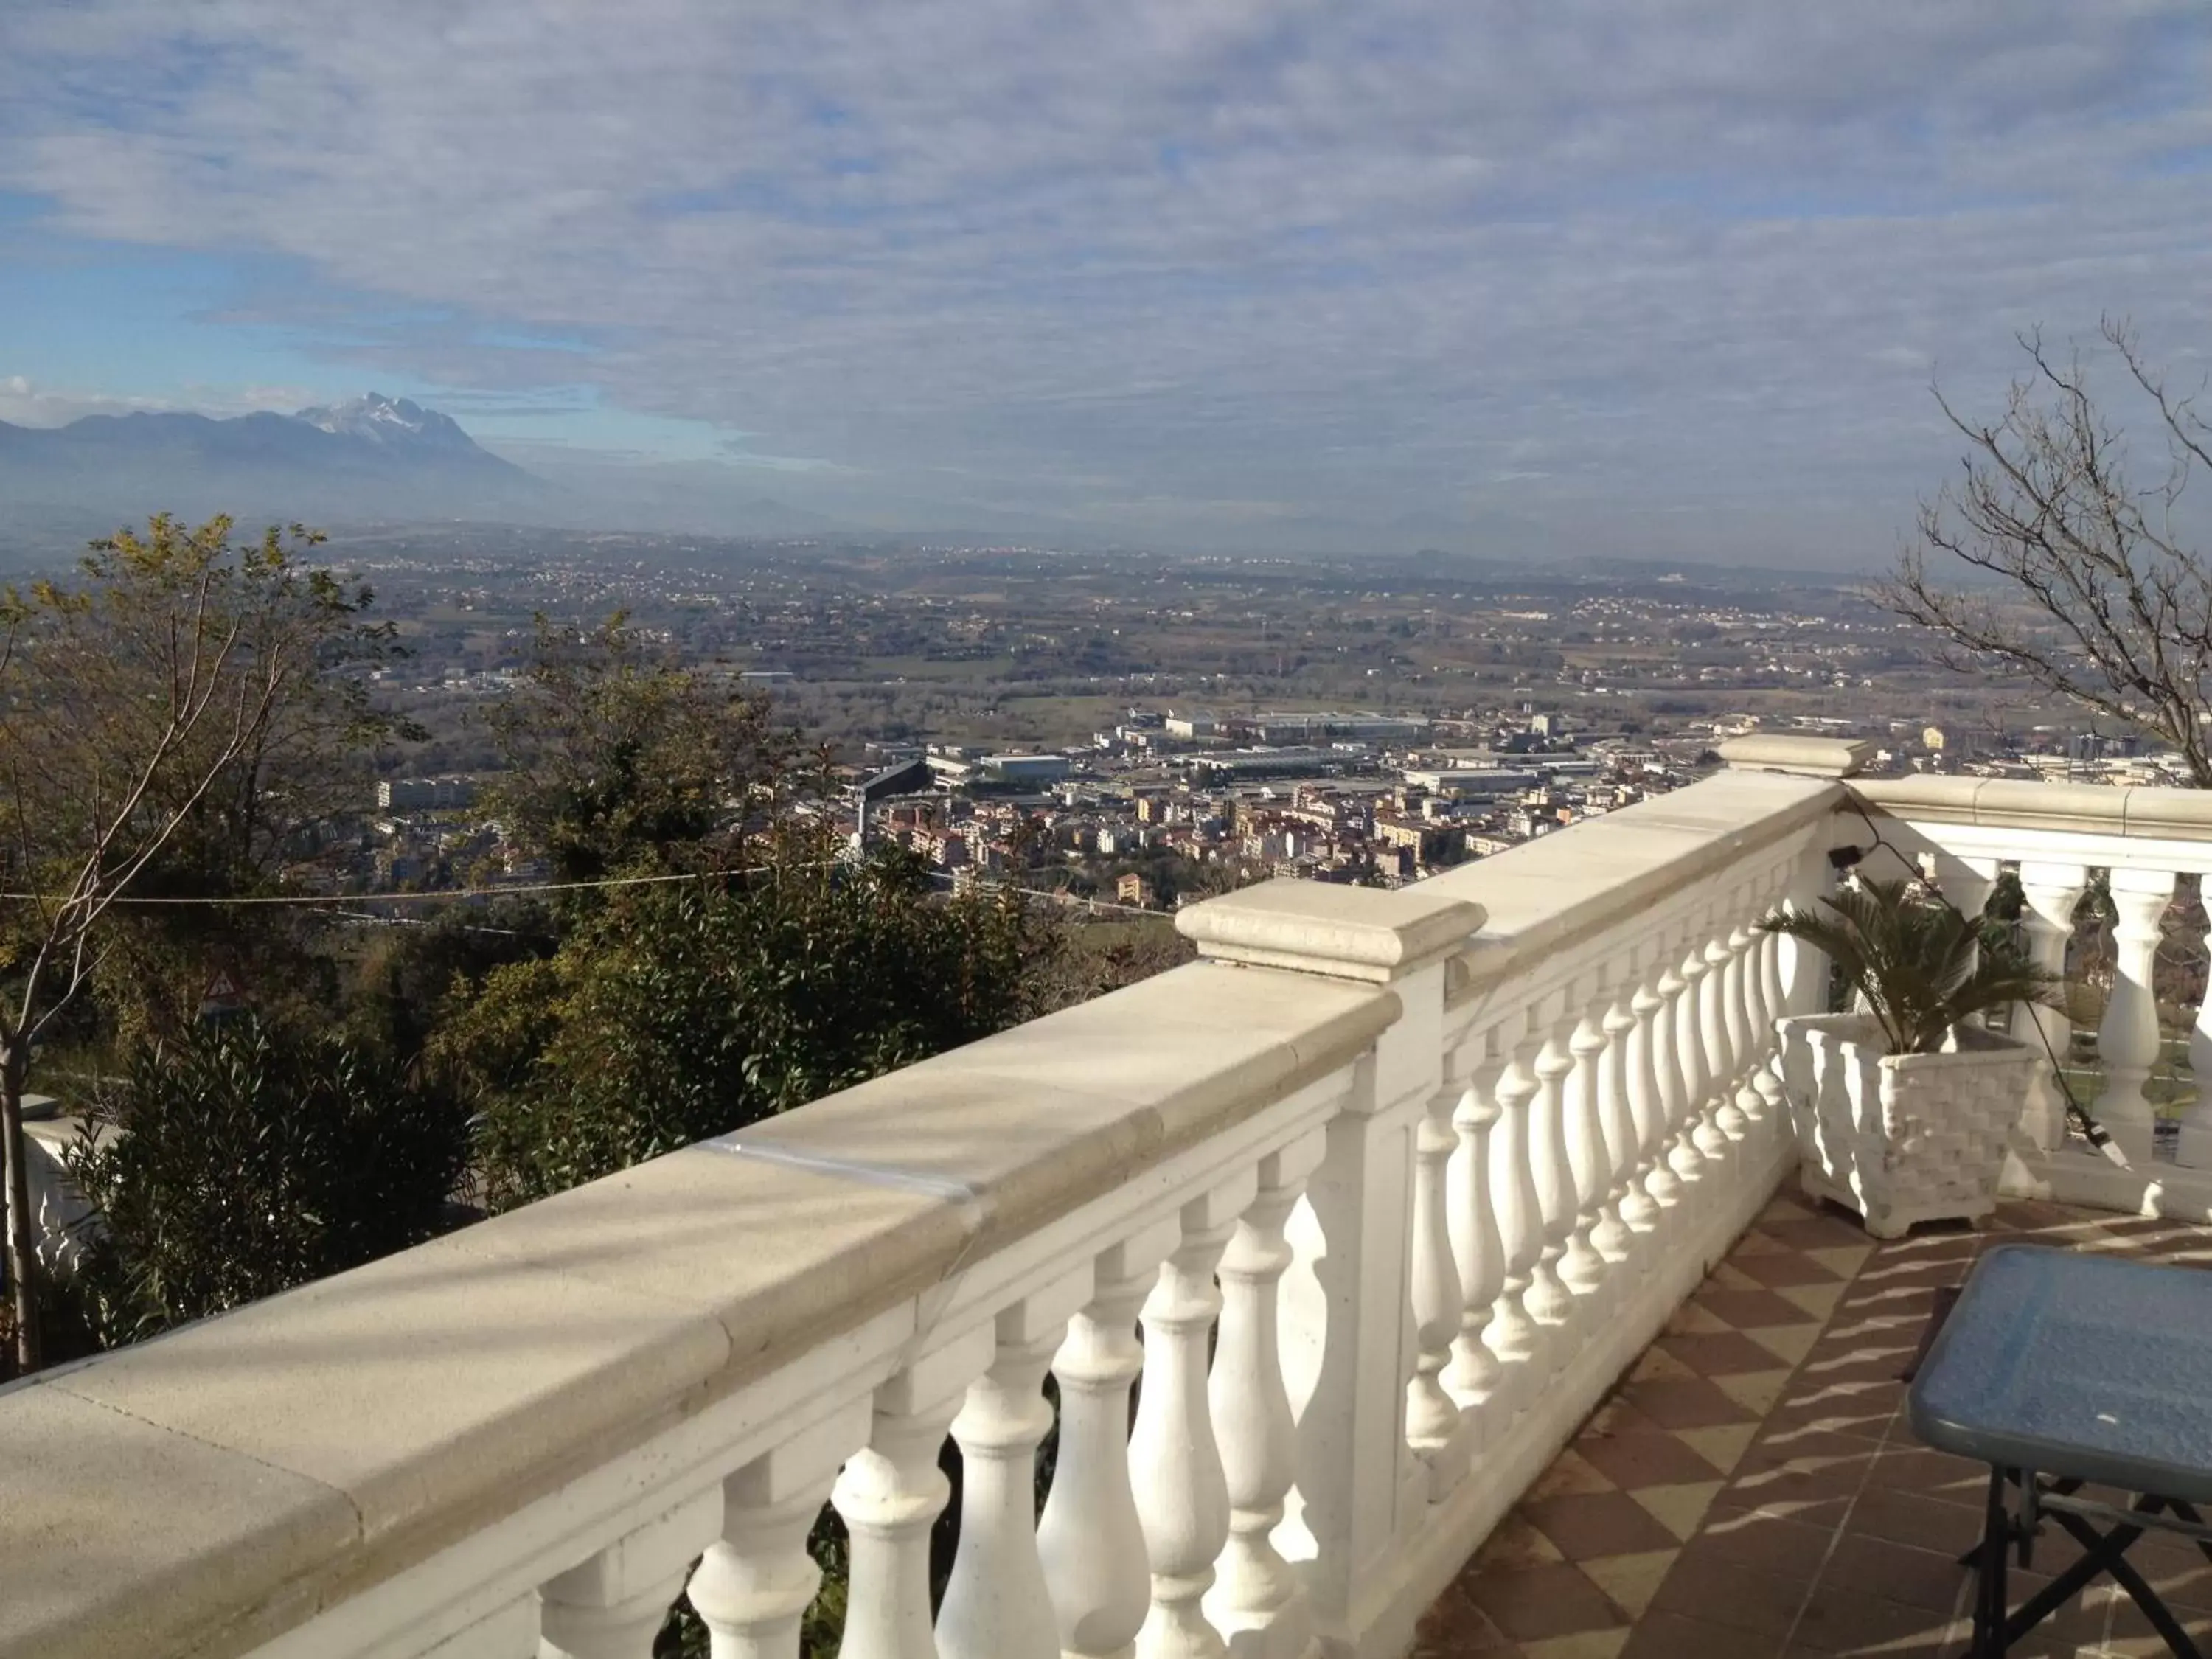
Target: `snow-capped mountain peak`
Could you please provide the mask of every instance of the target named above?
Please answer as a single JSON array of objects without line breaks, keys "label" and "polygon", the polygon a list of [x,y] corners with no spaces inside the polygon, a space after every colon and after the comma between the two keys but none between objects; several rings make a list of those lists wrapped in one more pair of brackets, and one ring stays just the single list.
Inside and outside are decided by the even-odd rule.
[{"label": "snow-capped mountain peak", "polygon": [[475,448],[473,442],[452,418],[404,398],[393,399],[373,391],[360,398],[333,405],[300,410],[295,418],[327,433],[391,445],[425,445],[445,448]]}]

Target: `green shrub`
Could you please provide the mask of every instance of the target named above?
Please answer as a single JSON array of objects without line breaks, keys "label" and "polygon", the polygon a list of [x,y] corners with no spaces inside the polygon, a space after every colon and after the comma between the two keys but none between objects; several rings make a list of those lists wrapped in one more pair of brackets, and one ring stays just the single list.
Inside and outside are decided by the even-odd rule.
[{"label": "green shrub", "polygon": [[925,872],[904,854],[884,854],[857,867],[795,854],[820,846],[811,840],[761,871],[708,882],[624,889],[578,922],[552,957],[495,969],[458,1006],[433,1043],[433,1054],[480,1114],[479,1160],[494,1207],[524,1203],[763,1118],[1017,1023],[1031,1009],[1047,939],[1011,899],[979,896],[946,899],[932,892]]},{"label": "green shrub", "polygon": [[69,1168],[100,1221],[82,1265],[81,1291],[102,1346],[131,1340],[351,1267],[428,1238],[441,1230],[468,1150],[467,1122],[450,1098],[409,1085],[396,1069],[341,1039],[284,1031],[249,1018],[221,1027],[198,1026],[174,1042],[139,1044],[98,1105],[103,1127],[70,1157]]}]

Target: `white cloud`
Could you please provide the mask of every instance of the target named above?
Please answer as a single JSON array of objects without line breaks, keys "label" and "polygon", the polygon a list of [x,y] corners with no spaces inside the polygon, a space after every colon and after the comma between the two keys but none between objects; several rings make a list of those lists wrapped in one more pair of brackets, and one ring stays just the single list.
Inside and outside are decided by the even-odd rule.
[{"label": "white cloud", "polygon": [[295,409],[311,400],[301,387],[249,385],[222,388],[188,387],[173,395],[126,396],[43,386],[21,374],[0,374],[0,422],[29,428],[55,428],[90,415],[120,416],[136,412],[182,410],[218,416],[234,416],[258,409]]},{"label": "white cloud", "polygon": [[[748,431],[763,453],[819,458],[895,496],[958,468],[981,498],[1194,530],[1319,514],[1380,525],[1411,510],[1481,516],[1492,495],[1570,533],[1634,539],[1660,507],[1695,509],[1668,538],[1878,555],[1949,453],[1925,392],[1930,363],[1972,394],[1994,384],[2015,326],[2089,329],[2103,310],[2132,313],[2157,349],[2190,355],[2206,337],[2212,59],[2197,0],[1861,0],[1849,6],[1559,0],[1540,6],[1301,0],[423,0],[371,9],[321,0],[16,0],[0,64],[0,183],[52,198],[73,229],[130,241],[273,252],[303,261],[331,291],[269,288],[240,306],[369,365],[501,394],[593,380],[621,407]],[[486,341],[487,330],[552,337],[556,346]]]}]

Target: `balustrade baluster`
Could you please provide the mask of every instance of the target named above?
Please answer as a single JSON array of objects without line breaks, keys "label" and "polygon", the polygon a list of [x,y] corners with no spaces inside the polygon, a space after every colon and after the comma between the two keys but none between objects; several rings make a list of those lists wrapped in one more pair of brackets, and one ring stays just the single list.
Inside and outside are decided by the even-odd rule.
[{"label": "balustrade baluster", "polygon": [[970,1387],[951,1430],[962,1452],[963,1490],[957,1555],[936,1622],[938,1649],[944,1659],[1054,1659],[1060,1651],[1056,1620],[1036,1537],[1036,1455],[1054,1418],[1041,1387],[1050,1360],[1065,1339],[1071,1316],[1093,1295],[1093,1276],[1088,1263],[1081,1271],[1000,1312],[995,1322],[996,1350],[989,1370]]},{"label": "balustrade baluster", "polygon": [[1142,1369],[1145,1356],[1135,1333],[1139,1307],[1158,1279],[1159,1266],[1181,1237],[1180,1220],[1170,1218],[1097,1255],[1092,1301],[1073,1318],[1051,1366],[1060,1392],[1060,1427],[1053,1481],[1038,1529],[1038,1548],[1056,1617],[1060,1651],[1079,1659],[1127,1659],[1151,1606],[1151,1568],[1130,1474],[1131,1388]]},{"label": "balustrade baluster", "polygon": [[1216,1584],[1206,1605],[1213,1624],[1225,1633],[1265,1630],[1268,1651],[1296,1656],[1304,1651],[1310,1623],[1298,1580],[1272,1540],[1296,1477],[1296,1426],[1281,1365],[1279,1312],[1281,1281],[1294,1256],[1285,1234],[1285,1223],[1326,1152],[1326,1132],[1316,1131],[1261,1161],[1256,1194],[1238,1221],[1218,1269],[1224,1303],[1208,1395],[1230,1502],[1228,1541],[1216,1565]]},{"label": "balustrade baluster", "polygon": [[[1781,1073],[1782,1056],[1778,1023],[1787,1011],[1782,962],[1783,936],[1761,930],[1755,933],[1756,998],[1753,1031],[1760,1046],[1760,1059],[1753,1076],[1753,1086],[1760,1103],[1760,1115],[1786,1142],[1791,1129]],[[1786,890],[1787,871],[1778,873],[1762,902],[1762,916],[1770,914]]]},{"label": "balustrade baluster", "polygon": [[1499,1231],[1504,1272],[1486,1341],[1500,1364],[1502,1407],[1493,1408],[1493,1420],[1499,1425],[1532,1402],[1541,1386],[1543,1334],[1527,1305],[1542,1245],[1541,1203],[1534,1182],[1530,1115],[1538,1087],[1529,1064],[1533,1046],[1524,1038],[1510,1054],[1495,1088],[1498,1115],[1493,1134],[1493,1161],[1490,1189]]},{"label": "balustrade baluster", "polygon": [[826,1499],[839,1466],[869,1437],[871,1409],[865,1398],[752,1462],[725,1481],[721,1538],[706,1550],[688,1585],[688,1598],[708,1629],[712,1659],[798,1659],[804,1615],[818,1591],[822,1576],[806,1547],[809,1533]]},{"label": "balustrade baluster", "polygon": [[[2196,1010],[2186,1051],[2195,1093],[2180,1114],[2181,1130],[2177,1161],[2186,1166],[2201,1169],[2212,1166],[2212,972],[2208,972],[2206,987]],[[2197,877],[2199,901],[2209,922],[2212,922],[2212,873],[2202,873]],[[2203,941],[2207,951],[2212,951],[2212,933]]]},{"label": "balustrade baluster", "polygon": [[1574,1298],[1560,1276],[1559,1265],[1577,1219],[1576,1192],[1565,1142],[1565,1080],[1575,1064],[1565,1042],[1564,1018],[1550,1022],[1533,1064],[1538,1087],[1528,1109],[1531,1161],[1539,1200],[1542,1242],[1524,1301],[1529,1314],[1546,1331],[1547,1369],[1560,1370],[1571,1356],[1571,1346],[1561,1330],[1573,1311]]},{"label": "balustrade baluster", "polygon": [[1430,1469],[1432,1495],[1442,1496],[1465,1470],[1466,1455],[1459,1406],[1440,1382],[1464,1313],[1462,1286],[1450,1235],[1449,1168],[1459,1143],[1451,1116],[1464,1086],[1449,1082],[1434,1095],[1416,1128],[1412,1239],[1412,1299],[1416,1324],[1417,1354],[1413,1375],[1407,1383],[1407,1432],[1408,1443]]},{"label": "balustrade baluster", "polygon": [[1634,1232],[1652,1235],[1653,1243],[1641,1253],[1647,1272],[1656,1267],[1663,1251],[1664,1237],[1674,1225],[1683,1188],[1666,1156],[1672,1131],[1661,1069],[1672,1062],[1667,1042],[1667,1001],[1660,989],[1664,975],[1649,969],[1632,996],[1630,1005],[1636,1024],[1629,1036],[1627,1078],[1638,1147],[1638,1176],[1630,1184],[1633,1202],[1624,1206],[1623,1216]]},{"label": "balustrade baluster", "polygon": [[876,1393],[868,1445],[848,1460],[832,1487],[831,1501],[846,1523],[850,1540],[848,1604],[840,1659],[936,1659],[930,1604],[930,1532],[950,1498],[949,1486],[938,1464],[943,1443],[969,1383],[992,1364],[997,1347],[994,1330],[987,1326],[965,1333],[890,1379]]},{"label": "balustrade baluster", "polygon": [[2109,888],[2118,916],[2113,932],[2116,957],[2111,994],[2099,1033],[2099,1054],[2106,1077],[2095,1114],[2131,1160],[2148,1163],[2151,1156],[2154,1119],[2143,1087],[2159,1057],[2160,1043],[2153,983],[2156,952],[2162,932],[2160,924],[2176,884],[2173,872],[2120,868],[2111,871]]},{"label": "balustrade baluster", "polygon": [[1577,1316],[1595,1320],[1601,1307],[1607,1265],[1593,1238],[1609,1185],[1610,1170],[1604,1135],[1599,1083],[1600,1059],[1607,1042],[1601,1025],[1604,982],[1601,974],[1567,1040],[1571,1066],[1563,1094],[1565,1147],[1574,1194],[1574,1218],[1560,1261],[1561,1279],[1577,1302]]},{"label": "balustrade baluster", "polygon": [[1454,1120],[1461,1146],[1449,1168],[1451,1233],[1465,1303],[1451,1358],[1443,1376],[1443,1386],[1474,1425],[1469,1449],[1478,1450],[1492,1438],[1502,1376],[1502,1364],[1486,1336],[1505,1279],[1505,1252],[1493,1190],[1492,1132],[1501,1115],[1495,1094],[1503,1067],[1492,1063],[1478,1069],[1474,1083],[1462,1095]]},{"label": "balustrade baluster", "polygon": [[1730,932],[1729,1023],[1735,1082],[1732,1099],[1738,1121],[1744,1125],[1747,1136],[1767,1118],[1766,1106],[1756,1085],[1765,1056],[1772,1048],[1771,1021],[1761,1022],[1760,946],[1763,938],[1753,927],[1765,890],[1764,882],[1753,890],[1753,914],[1737,924]]},{"label": "balustrade baluster", "polygon": [[1705,1162],[1700,1176],[1715,1183],[1710,1193],[1726,1182],[1733,1165],[1732,1142],[1714,1121],[1713,1108],[1718,1080],[1719,1046],[1712,1030],[1717,990],[1705,946],[1696,942],[1704,931],[1703,924],[1692,933],[1691,945],[1680,970],[1685,988],[1678,1006],[1677,1054],[1684,1079],[1686,1105],[1690,1116],[1692,1143]]},{"label": "balustrade baluster", "polygon": [[1223,1302],[1213,1275],[1238,1219],[1257,1193],[1256,1170],[1242,1180],[1183,1206],[1182,1237],[1143,1304],[1144,1354],[1137,1421],[1128,1445],[1133,1487],[1151,1566],[1152,1605],[1135,1643],[1142,1659],[1194,1659],[1225,1653],[1225,1645],[1200,1609],[1230,1531],[1230,1498],[1208,1402],[1208,1338]]},{"label": "balustrade baluster", "polygon": [[[2062,983],[2075,929],[2075,912],[2087,883],[2087,870],[2082,866],[2024,861],[2020,868],[2028,958]],[[2015,1015],[2014,1033],[2044,1050],[2038,1057],[2037,1087],[2022,1119],[2025,1133],[2046,1153],[2065,1145],[2064,1094],[2054,1068],[2066,1064],[2072,1042],[2072,1024],[2060,996],[2052,1001],[2026,1005],[2027,1021]]]},{"label": "balustrade baluster", "polygon": [[[1631,1004],[1635,989],[1632,953],[1628,957],[1628,971],[1602,1015],[1603,1047],[1599,1056],[1598,1083],[1599,1103],[1609,1175],[1607,1191],[1590,1241],[1607,1264],[1615,1304],[1626,1291],[1620,1276],[1632,1272],[1638,1230],[1631,1218],[1650,1204],[1637,1179],[1642,1158],[1641,1140],[1629,1086],[1630,1046],[1639,1023]],[[1642,1231],[1650,1230],[1648,1217]]]},{"label": "balustrade baluster", "polygon": [[1698,1143],[1695,1133],[1698,1124],[1692,1087],[1694,1081],[1694,1039],[1686,1044],[1684,1034],[1695,1029],[1694,1005],[1691,1002],[1686,958],[1666,967],[1657,984],[1664,1003],[1654,1022],[1654,1045],[1670,1145],[1667,1158],[1678,1193],[1676,1219],[1686,1228],[1695,1226],[1699,1212],[1700,1185],[1711,1173],[1712,1165]]},{"label": "balustrade baluster", "polygon": [[1744,1141],[1748,1129],[1734,1102],[1740,1057],[1732,1013],[1741,983],[1741,958],[1732,947],[1730,933],[1721,931],[1708,941],[1705,952],[1709,971],[1702,995],[1702,1026],[1711,1067],[1709,1086],[1711,1121],[1730,1144]]},{"label": "balustrade baluster", "polygon": [[654,1640],[686,1581],[692,1563],[720,1535],[722,1522],[722,1494],[719,1486],[687,1501],[595,1553],[590,1559],[541,1585],[540,1652],[544,1659],[650,1659]]}]

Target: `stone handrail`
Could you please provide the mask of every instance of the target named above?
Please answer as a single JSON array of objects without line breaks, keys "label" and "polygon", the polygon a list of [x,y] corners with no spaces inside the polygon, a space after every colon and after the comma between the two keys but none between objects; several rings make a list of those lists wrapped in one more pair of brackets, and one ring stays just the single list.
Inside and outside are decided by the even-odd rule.
[{"label": "stone handrail", "polygon": [[[0,1391],[0,1659],[645,1657],[669,1605],[686,1595],[725,1654],[792,1656],[816,1582],[804,1539],[826,1496],[852,1534],[848,1659],[1123,1654],[1401,1652],[1421,1610],[1771,1192],[1792,1154],[1778,1113],[1772,1020],[1814,994],[1806,963],[1753,924],[1780,897],[1816,890],[1841,784],[1820,778],[1729,774],[1395,894],[1276,882],[1184,913],[1206,960],[326,1281]],[[937,1459],[948,1431],[964,1462],[962,1527],[951,1583],[932,1620],[928,1534],[949,1496]],[[1033,1523],[1033,1455],[1054,1419],[1040,1385],[1058,1378],[1060,1444],[1049,1501]]]}]

